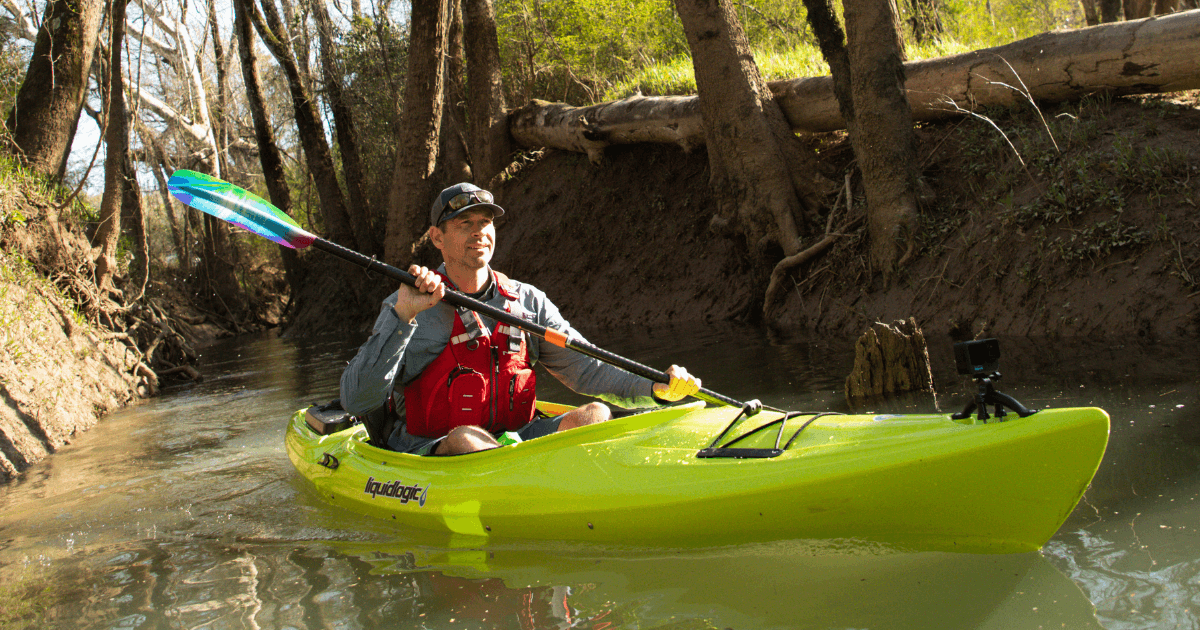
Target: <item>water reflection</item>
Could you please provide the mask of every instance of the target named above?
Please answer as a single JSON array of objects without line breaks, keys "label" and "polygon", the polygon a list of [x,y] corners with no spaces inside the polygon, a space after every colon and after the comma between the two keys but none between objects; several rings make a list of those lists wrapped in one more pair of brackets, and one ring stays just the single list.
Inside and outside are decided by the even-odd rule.
[{"label": "water reflection", "polygon": [[1037,554],[978,556],[959,554],[874,554],[791,543],[656,556],[615,556],[602,550],[564,549],[433,550],[385,544],[262,544],[166,541],[97,549],[58,561],[38,579],[66,586],[47,597],[43,625],[67,627],[444,628],[748,628],[972,628],[1097,627],[1089,604],[1076,586]]},{"label": "water reflection", "polygon": [[[1200,590],[1200,425],[1195,345],[1002,339],[1001,388],[1031,407],[1097,405],[1114,418],[1109,451],[1082,505],[1041,555],[883,554],[876,548],[795,542],[682,552],[652,552],[564,546],[477,548],[454,541],[425,539],[330,507],[292,469],[281,446],[285,420],[295,406],[336,397],[338,374],[361,339],[282,340],[271,336],[206,349],[203,381],[105,419],[97,428],[0,491],[0,626],[83,628],[387,628],[870,628],[1199,627]],[[708,388],[739,399],[756,398],[783,408],[844,409],[841,387],[852,362],[853,340],[802,338],[737,326],[611,331],[591,336],[594,343],[656,367],[678,362],[703,377]],[[930,340],[941,409],[957,410],[974,390],[954,373],[949,340]],[[876,403],[878,412],[928,410],[933,401],[919,397]],[[544,398],[579,400],[545,377]]]}]

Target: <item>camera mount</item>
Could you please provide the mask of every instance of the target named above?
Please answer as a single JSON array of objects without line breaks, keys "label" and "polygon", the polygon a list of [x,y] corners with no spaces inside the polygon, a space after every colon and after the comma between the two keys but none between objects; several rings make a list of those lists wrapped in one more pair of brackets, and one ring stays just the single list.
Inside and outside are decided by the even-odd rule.
[{"label": "camera mount", "polygon": [[978,408],[978,419],[985,422],[992,417],[988,412],[987,405],[994,404],[994,416],[999,419],[1003,419],[1007,415],[1005,408],[1010,409],[1023,418],[1038,412],[1027,408],[1011,396],[1000,392],[996,390],[994,384],[1002,375],[996,371],[974,375],[977,385],[977,391],[974,397],[966,406],[962,412],[952,415],[952,419],[959,420],[969,418],[974,411]]}]

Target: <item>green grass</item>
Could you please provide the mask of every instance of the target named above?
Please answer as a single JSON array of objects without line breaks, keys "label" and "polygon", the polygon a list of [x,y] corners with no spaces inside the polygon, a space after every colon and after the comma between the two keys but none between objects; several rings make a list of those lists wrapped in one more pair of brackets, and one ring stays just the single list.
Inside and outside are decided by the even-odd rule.
[{"label": "green grass", "polygon": [[[0,198],[0,229],[6,228],[13,224],[23,225],[25,220],[23,213],[15,207],[17,199],[28,198],[32,199],[37,198],[47,204],[59,205],[70,195],[71,191],[40,174],[32,172],[6,151],[0,151],[0,192],[4,193]],[[59,211],[64,215],[77,218],[98,216],[98,210],[81,199],[77,197],[72,200],[71,207]],[[18,190],[23,192],[23,196],[13,193]]]}]

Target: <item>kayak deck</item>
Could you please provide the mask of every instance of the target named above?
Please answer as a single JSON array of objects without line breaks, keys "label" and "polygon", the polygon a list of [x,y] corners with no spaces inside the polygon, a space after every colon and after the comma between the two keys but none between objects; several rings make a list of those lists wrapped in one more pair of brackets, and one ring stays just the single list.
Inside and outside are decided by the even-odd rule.
[{"label": "kayak deck", "polygon": [[[1086,491],[1107,446],[1109,416],[1101,409],[1047,409],[1024,419],[1012,415],[1004,422],[953,421],[949,415],[803,415],[785,420],[782,431],[757,431],[734,445],[737,449],[779,450],[768,458],[700,457],[739,413],[735,408],[706,408],[700,403],[659,409],[484,452],[452,457],[423,457],[373,448],[360,426],[321,437],[306,424],[303,410],[294,415],[285,440],[291,461],[327,500],[352,510],[421,529],[485,537],[572,540],[635,545],[704,546],[784,539],[845,539],[884,543],[906,550],[945,550],[1006,553],[1038,549],[1056,532]],[[717,446],[754,427],[780,420],[784,414],[765,412],[740,422]]]}]

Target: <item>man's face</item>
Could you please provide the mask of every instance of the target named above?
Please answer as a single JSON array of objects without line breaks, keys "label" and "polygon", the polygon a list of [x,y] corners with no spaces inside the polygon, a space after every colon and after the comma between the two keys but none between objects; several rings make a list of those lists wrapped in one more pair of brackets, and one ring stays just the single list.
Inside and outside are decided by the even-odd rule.
[{"label": "man's face", "polygon": [[438,226],[431,227],[430,232],[431,241],[441,252],[448,269],[455,266],[460,266],[472,270],[481,269],[489,263],[492,257],[495,243],[495,230],[492,211],[487,208],[467,209],[452,219],[443,222]]}]

